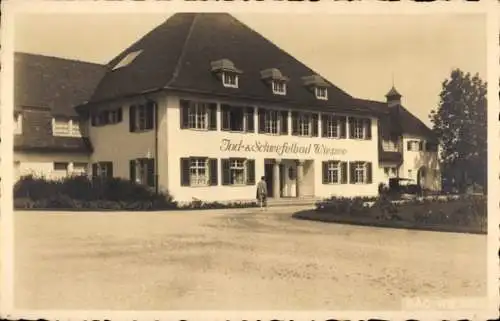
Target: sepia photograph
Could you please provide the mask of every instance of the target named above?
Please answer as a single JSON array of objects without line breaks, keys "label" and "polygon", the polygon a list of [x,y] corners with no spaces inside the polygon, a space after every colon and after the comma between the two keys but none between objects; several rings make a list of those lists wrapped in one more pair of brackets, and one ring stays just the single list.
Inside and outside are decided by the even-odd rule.
[{"label": "sepia photograph", "polygon": [[17,13],[13,25],[12,91],[13,155],[13,308],[23,310],[179,311],[184,310],[282,310],[383,311],[467,309],[485,311],[491,302],[488,296],[488,254],[487,15],[480,13],[400,14],[355,14],[276,12],[193,12],[47,13]]}]

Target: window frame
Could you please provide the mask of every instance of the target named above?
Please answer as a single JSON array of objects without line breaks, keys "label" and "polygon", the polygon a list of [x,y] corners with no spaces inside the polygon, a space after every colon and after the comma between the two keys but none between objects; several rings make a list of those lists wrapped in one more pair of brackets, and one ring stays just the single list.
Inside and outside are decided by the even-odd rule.
[{"label": "window frame", "polygon": [[366,138],[366,131],[364,119],[356,117],[353,117],[352,120],[351,124],[353,125],[353,139],[358,139],[362,140]]},{"label": "window frame", "polygon": [[299,112],[297,115],[297,135],[300,136],[304,137],[308,137],[312,136],[312,114]]},{"label": "window frame", "polygon": [[[266,109],[264,115],[264,121],[265,125],[264,127],[264,131],[266,134],[275,135],[280,135],[281,133],[281,123],[282,119],[281,115],[281,111],[273,109]],[[275,132],[272,131],[273,128],[275,128]],[[273,127],[273,124],[275,124],[275,127]],[[269,117],[272,116],[274,117]],[[269,119],[272,118],[274,119]]]},{"label": "window frame", "polygon": [[[354,171],[354,184],[366,184],[367,180],[367,162],[358,162],[354,163],[354,165],[355,167],[353,173]],[[361,177],[363,178],[360,182],[359,178],[361,178],[357,175],[361,175]]]},{"label": "window frame", "polygon": [[[327,138],[340,139],[341,133],[341,122],[339,117],[334,115],[327,115],[326,120],[326,130]],[[334,127],[336,131],[336,135],[333,135],[333,129]],[[336,122],[336,125],[332,124]]]},{"label": "window frame", "polygon": [[[333,185],[341,184],[342,180],[341,176],[342,174],[341,165],[341,161],[328,161],[327,166],[326,180],[327,184],[335,184]],[[336,180],[334,180],[334,175],[336,172]]]},{"label": "window frame", "polygon": [[281,80],[272,80],[271,85],[273,94],[280,95],[286,95],[287,90],[286,86],[286,82]]},{"label": "window frame", "polygon": [[239,86],[239,78],[237,73],[229,72],[226,71],[222,72],[222,82],[224,87],[229,88],[238,88]]},{"label": "window frame", "polygon": [[[210,171],[209,161],[209,157],[189,157],[189,186],[194,187],[203,187],[210,186],[210,176],[209,169]],[[204,171],[204,181],[201,181],[199,177],[203,176],[198,173],[202,168]],[[200,161],[204,161],[204,166],[200,165]],[[195,180],[192,176],[196,176]],[[196,173],[193,173],[193,169],[194,171]]]},{"label": "window frame", "polygon": [[[315,97],[320,100],[328,100],[328,89],[329,88],[325,87],[316,86],[315,89]],[[324,92],[324,96],[323,94]]]},{"label": "window frame", "polygon": [[[229,162],[230,182],[229,186],[240,186],[247,185],[247,179],[248,181],[247,172],[247,159],[245,158],[229,158]],[[242,181],[240,182],[236,182],[235,179],[236,171],[241,171],[242,176],[241,177]],[[237,163],[241,162],[241,164]]]},{"label": "window frame", "polygon": [[[190,101],[188,108],[188,119],[187,121],[188,129],[197,130],[208,130],[209,124],[209,104],[207,103],[195,101]],[[203,126],[197,126],[201,123],[200,119],[203,119]]]}]

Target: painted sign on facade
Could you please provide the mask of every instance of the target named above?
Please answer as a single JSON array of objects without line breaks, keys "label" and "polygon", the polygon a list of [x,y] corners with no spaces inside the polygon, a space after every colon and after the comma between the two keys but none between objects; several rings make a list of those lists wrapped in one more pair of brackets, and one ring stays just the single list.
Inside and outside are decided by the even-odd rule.
[{"label": "painted sign on facade", "polygon": [[343,155],[347,153],[347,149],[342,149],[330,147],[324,144],[311,144],[313,143],[306,144],[290,143],[286,142],[281,144],[271,144],[266,141],[257,140],[249,143],[242,141],[244,140],[235,141],[228,139],[222,139],[220,147],[220,151],[227,152],[273,153],[275,153],[280,156],[288,154],[308,155],[312,154],[317,155],[324,155],[328,156],[337,155]]}]

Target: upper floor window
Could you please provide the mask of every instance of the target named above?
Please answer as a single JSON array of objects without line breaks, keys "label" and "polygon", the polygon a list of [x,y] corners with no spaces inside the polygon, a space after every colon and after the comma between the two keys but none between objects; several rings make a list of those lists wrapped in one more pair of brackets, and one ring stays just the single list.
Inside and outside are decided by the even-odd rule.
[{"label": "upper floor window", "polygon": [[209,186],[218,185],[218,164],[217,159],[211,159],[207,157],[191,157],[187,158],[181,158],[181,167],[180,171],[181,175],[181,186]]},{"label": "upper floor window", "polygon": [[349,128],[350,138],[355,139],[371,139],[371,119],[364,118],[350,117],[349,118]]},{"label": "upper floor window", "polygon": [[423,151],[423,141],[413,140],[411,140],[407,142],[407,150],[410,151]]},{"label": "upper floor window", "polygon": [[15,113],[14,118],[14,134],[18,135],[22,134],[22,119],[23,121],[22,113],[18,112],[19,113]]},{"label": "upper floor window", "polygon": [[223,104],[221,107],[221,124],[222,122],[221,129],[225,131],[250,132],[254,132],[254,107],[246,107],[232,106]]},{"label": "upper floor window", "polygon": [[242,73],[242,71],[236,68],[234,64],[231,60],[227,59],[219,59],[221,60],[211,61],[211,68],[212,72],[216,74],[219,79],[221,79],[224,87],[233,88],[238,88],[238,75]]},{"label": "upper floor window", "polygon": [[217,130],[217,104],[213,103],[200,102],[194,101],[182,100],[180,101],[181,111],[181,128],[184,129],[212,130]]},{"label": "upper floor window", "polygon": [[281,95],[286,95],[286,83],[285,81],[277,80],[273,80],[272,83],[272,89],[274,94]]},{"label": "upper floor window", "polygon": [[232,158],[228,159],[221,159],[222,175],[222,185],[251,185],[255,184],[255,161],[250,159],[240,158]]},{"label": "upper floor window", "polygon": [[52,132],[54,136],[78,137],[82,137],[82,132],[80,127],[80,121],[76,119],[56,118],[52,118]]},{"label": "upper floor window", "polygon": [[238,88],[238,75],[235,73],[227,72],[223,72],[222,74],[222,78],[224,87],[234,88]]},{"label": "upper floor window", "polygon": [[155,111],[156,105],[154,102],[151,101],[144,104],[132,105],[129,110],[129,124],[130,132],[135,132],[151,130],[154,128]]},{"label": "upper floor window", "polygon": [[346,116],[339,116],[322,114],[322,136],[329,138],[337,138],[337,139],[346,137]]},{"label": "upper floor window", "polygon": [[318,115],[313,113],[306,113],[292,112],[292,135],[303,136],[318,136]]},{"label": "upper floor window", "polygon": [[392,140],[383,140],[382,142],[382,146],[384,151],[393,152],[397,152],[398,150],[398,146],[397,142],[396,142]]},{"label": "upper floor window", "polygon": [[102,126],[110,124],[116,124],[121,122],[122,120],[122,108],[118,108],[114,109],[111,109],[103,110],[96,112],[93,113],[91,118],[91,122],[92,126]]},{"label": "upper floor window", "polygon": [[278,135],[288,135],[288,111],[282,110],[278,110],[258,108],[259,122],[259,133],[264,133]]},{"label": "upper floor window", "polygon": [[149,186],[155,186],[155,160],[151,158],[142,158],[138,159],[130,160],[129,168],[130,172],[130,179],[138,184]]},{"label": "upper floor window", "polygon": [[326,87],[315,87],[315,94],[317,99],[326,100],[328,100],[328,91]]}]

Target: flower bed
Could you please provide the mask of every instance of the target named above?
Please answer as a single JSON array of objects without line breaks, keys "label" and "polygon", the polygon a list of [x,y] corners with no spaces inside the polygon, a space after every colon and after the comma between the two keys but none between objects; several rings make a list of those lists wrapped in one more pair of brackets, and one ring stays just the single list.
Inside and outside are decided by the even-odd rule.
[{"label": "flower bed", "polygon": [[395,202],[383,197],[371,202],[361,198],[350,199],[346,198],[331,199],[316,204],[316,210],[302,211],[294,214],[293,218],[331,222],[388,227],[456,232],[477,233],[487,233],[487,206],[485,197],[477,196],[465,196],[451,198],[433,197]]},{"label": "flower bed", "polygon": [[208,209],[241,208],[258,207],[257,202],[234,202],[230,203],[212,202],[204,202],[199,199],[186,204],[179,204],[167,193],[156,194],[152,189],[130,181],[116,178],[104,180],[99,179],[95,180],[90,179],[85,176],[70,177],[57,181],[48,180],[31,176],[27,176],[20,179],[14,187],[14,208],[23,210],[78,211],[142,211]]}]

